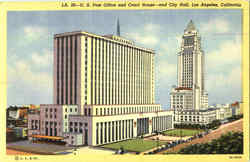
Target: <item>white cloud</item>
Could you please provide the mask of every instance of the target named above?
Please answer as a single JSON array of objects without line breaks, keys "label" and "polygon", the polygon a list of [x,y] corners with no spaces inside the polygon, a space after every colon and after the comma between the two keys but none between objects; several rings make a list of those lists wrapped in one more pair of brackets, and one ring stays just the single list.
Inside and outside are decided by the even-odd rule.
[{"label": "white cloud", "polygon": [[[219,68],[227,67],[230,66],[239,65],[241,60],[241,41],[240,41],[237,36],[234,40],[229,40],[222,43],[219,47],[219,48],[212,51],[207,54],[207,62],[210,64],[207,64],[207,70],[215,69],[220,70]],[[222,69],[225,70],[231,70],[229,69]]]},{"label": "white cloud", "polygon": [[148,32],[148,34],[137,32],[139,33],[128,33],[127,36],[134,39],[136,43],[137,42],[138,42],[147,46],[154,45],[156,45],[159,41],[158,37],[157,36],[153,34],[149,34]]},{"label": "white cloud", "polygon": [[31,60],[33,64],[35,64],[40,67],[47,67],[53,63],[52,61],[53,59],[53,55],[50,51],[46,50],[44,50],[42,55],[38,53],[33,53],[31,57]]},{"label": "white cloud", "polygon": [[26,86],[21,88],[23,88],[42,91],[47,91],[48,89],[52,89],[52,83],[53,77],[50,72],[48,72],[43,69],[48,68],[52,65],[53,58],[50,52],[46,50],[42,50],[42,54],[35,53],[31,54],[29,58],[27,58],[13,57],[17,59],[11,61],[8,65],[8,80],[9,86],[15,86],[16,83],[20,84]]},{"label": "white cloud", "polygon": [[207,54],[206,75],[205,77],[206,81],[206,88],[208,91],[210,96],[213,96],[211,100],[213,101],[209,100],[210,103],[217,103],[232,102],[235,100],[239,100],[241,95],[241,83],[242,79],[241,74],[241,40],[237,37],[233,40],[229,40],[224,42],[216,49]]},{"label": "white cloud", "polygon": [[26,39],[31,40],[36,40],[42,36],[47,35],[48,31],[48,29],[46,28],[41,27],[37,26],[25,26],[23,29],[24,34]]},{"label": "white cloud", "polygon": [[147,32],[155,32],[160,30],[161,28],[159,25],[150,23],[148,25],[147,23],[144,27],[144,30]]},{"label": "white cloud", "polygon": [[17,83],[21,84],[21,83],[27,87],[24,88],[32,89],[36,89],[42,91],[53,88],[52,87],[52,77],[49,73],[45,72],[33,72],[32,69],[32,65],[29,64],[29,63],[22,60],[20,60],[13,65],[15,66],[10,66],[8,69],[8,83],[13,84]]},{"label": "white cloud", "polygon": [[125,35],[129,38],[133,38],[135,42],[137,42],[147,46],[153,46],[159,43],[160,42],[159,37],[157,33],[161,28],[160,26],[156,24],[148,23],[149,24],[145,24],[144,27],[138,27],[138,29],[144,29],[142,30],[137,31],[133,31]]},{"label": "white cloud", "polygon": [[202,33],[212,32],[215,33],[226,33],[230,31],[230,25],[228,21],[222,18],[213,18],[215,19],[211,19],[205,23],[201,24],[201,29]]},{"label": "white cloud", "polygon": [[241,95],[242,89],[241,85],[242,81],[241,69],[240,66],[233,68],[228,74],[222,73],[223,72],[219,73],[210,74],[207,76],[206,89],[208,90],[209,96],[213,96],[209,98],[209,102],[213,104],[216,103],[228,103],[233,102],[237,100],[241,100]]},{"label": "white cloud", "polygon": [[164,59],[162,60],[160,60],[157,66],[157,69],[159,73],[159,79],[162,80],[166,80],[171,78],[175,78],[177,74],[177,68],[176,64],[171,64]]},{"label": "white cloud", "polygon": [[238,66],[230,70],[229,73],[226,73],[220,72],[207,75],[207,88],[213,90],[218,88],[222,90],[222,89],[227,88],[239,87],[241,84],[241,68],[242,67]]}]

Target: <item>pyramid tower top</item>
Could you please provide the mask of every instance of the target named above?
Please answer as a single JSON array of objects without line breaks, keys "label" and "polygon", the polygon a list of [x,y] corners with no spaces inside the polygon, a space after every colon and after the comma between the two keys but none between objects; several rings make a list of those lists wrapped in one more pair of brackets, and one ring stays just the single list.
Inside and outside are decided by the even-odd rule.
[{"label": "pyramid tower top", "polygon": [[185,30],[186,31],[191,31],[196,30],[195,26],[192,20],[191,19],[187,26]]}]

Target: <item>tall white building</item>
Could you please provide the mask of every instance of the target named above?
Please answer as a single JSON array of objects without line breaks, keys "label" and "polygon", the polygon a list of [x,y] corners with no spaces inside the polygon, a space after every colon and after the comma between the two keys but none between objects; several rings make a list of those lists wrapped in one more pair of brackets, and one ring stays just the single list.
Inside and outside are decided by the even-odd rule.
[{"label": "tall white building", "polygon": [[201,48],[201,38],[197,30],[194,25],[193,21],[191,20],[184,31],[184,34],[182,38],[181,48],[178,54],[178,87],[173,87],[171,95],[171,108],[175,108],[199,110],[208,108],[208,95],[205,91],[204,78],[204,65],[205,63],[203,50]]},{"label": "tall white building", "polygon": [[155,103],[155,79],[154,69],[155,51],[151,49],[147,49],[136,45],[131,41],[120,36],[120,28],[118,22],[117,29],[117,35],[107,35],[103,36],[83,31],[69,32],[54,35],[54,104],[44,104],[40,106],[40,112],[29,115],[29,136],[31,140],[38,139],[58,140],[64,142],[69,145],[100,145],[129,139],[141,136],[146,136],[158,132],[173,128],[173,112],[163,110],[160,105]]},{"label": "tall white building", "polygon": [[174,86],[171,91],[170,96],[171,94],[171,109],[177,111],[199,111],[208,109],[208,95],[205,89],[204,78],[204,74],[205,68],[204,70],[205,63],[204,52],[201,46],[201,37],[198,32],[192,20],[191,20],[184,31],[184,35],[182,37],[182,41],[180,51],[178,54],[178,66],[177,64],[178,72],[178,87]]}]

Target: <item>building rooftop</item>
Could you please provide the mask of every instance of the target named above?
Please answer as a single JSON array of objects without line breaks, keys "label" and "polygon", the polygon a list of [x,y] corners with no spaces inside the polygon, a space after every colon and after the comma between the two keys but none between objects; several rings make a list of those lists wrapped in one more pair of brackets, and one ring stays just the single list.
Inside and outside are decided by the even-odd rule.
[{"label": "building rooftop", "polygon": [[74,31],[72,32],[67,32],[56,34],[54,34],[54,38],[62,37],[66,36],[77,35],[86,35],[92,37],[94,37],[102,39],[111,41],[119,43],[121,43],[125,44],[129,46],[133,46],[133,48],[138,48],[138,49],[146,51],[152,53],[150,54],[155,54],[155,51],[152,49],[141,47],[140,47],[136,45],[131,41],[119,36],[111,35],[105,35],[103,36],[92,33],[85,31]]},{"label": "building rooftop", "polygon": [[192,88],[182,87],[179,87],[175,88],[175,90],[192,90]]},{"label": "building rooftop", "polygon": [[234,103],[230,105],[234,107],[239,105],[239,102],[237,101]]}]

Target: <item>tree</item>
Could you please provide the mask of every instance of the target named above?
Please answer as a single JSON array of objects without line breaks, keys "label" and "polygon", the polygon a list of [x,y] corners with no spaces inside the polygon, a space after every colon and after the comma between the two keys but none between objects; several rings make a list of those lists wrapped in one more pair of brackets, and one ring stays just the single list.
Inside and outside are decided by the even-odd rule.
[{"label": "tree", "polygon": [[229,132],[229,133],[222,135],[220,138],[212,140],[211,142],[203,144],[197,144],[191,145],[180,150],[179,153],[182,154],[242,154],[243,152],[243,133],[241,132]]}]

